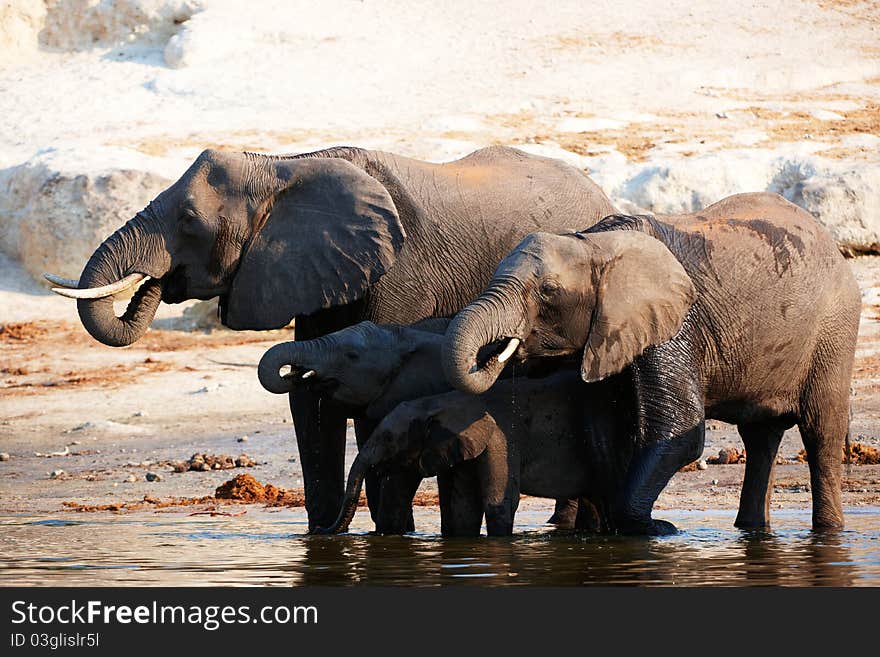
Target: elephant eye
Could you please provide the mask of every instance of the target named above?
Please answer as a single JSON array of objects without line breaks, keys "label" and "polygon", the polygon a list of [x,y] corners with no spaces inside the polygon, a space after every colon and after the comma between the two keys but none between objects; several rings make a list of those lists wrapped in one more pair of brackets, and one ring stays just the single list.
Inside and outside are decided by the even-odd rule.
[{"label": "elephant eye", "polygon": [[554,280],[546,280],[541,283],[540,290],[541,294],[549,296],[554,294],[559,291],[560,287],[558,283]]},{"label": "elephant eye", "polygon": [[350,351],[345,354],[348,359],[354,361],[359,360],[360,356],[357,352],[354,352]]}]

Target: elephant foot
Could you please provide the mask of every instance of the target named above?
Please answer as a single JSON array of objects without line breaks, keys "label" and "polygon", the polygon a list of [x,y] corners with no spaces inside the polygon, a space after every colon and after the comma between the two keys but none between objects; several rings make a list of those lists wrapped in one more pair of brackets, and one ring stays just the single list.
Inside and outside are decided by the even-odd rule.
[{"label": "elephant foot", "polygon": [[575,528],[578,511],[578,500],[557,500],[553,514],[546,523],[555,525],[560,529],[571,529]]},{"label": "elephant foot", "polygon": [[617,533],[624,535],[643,536],[665,536],[677,534],[678,530],[672,523],[662,520],[656,520],[649,517],[645,518],[629,518],[622,520],[618,520],[616,524]]},{"label": "elephant foot", "polygon": [[769,520],[763,517],[753,517],[738,515],[735,521],[734,526],[740,529],[749,530],[756,530],[769,529],[770,525]]},{"label": "elephant foot", "polygon": [[306,535],[334,535],[337,533],[332,528],[328,526],[329,527],[318,527],[310,528]]}]

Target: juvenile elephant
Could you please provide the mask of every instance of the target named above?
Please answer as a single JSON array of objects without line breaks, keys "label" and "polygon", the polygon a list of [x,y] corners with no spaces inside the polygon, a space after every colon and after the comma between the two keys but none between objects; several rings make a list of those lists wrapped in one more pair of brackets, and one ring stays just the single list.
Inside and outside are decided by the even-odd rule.
[{"label": "juvenile elephant", "polygon": [[516,349],[515,360],[582,352],[581,375],[584,381],[597,381],[630,367],[636,422],[631,440],[635,452],[620,486],[607,499],[617,531],[629,533],[667,533],[673,525],[650,518],[654,501],[677,469],[702,454],[706,416],[737,424],[748,454],[737,525],[743,527],[766,526],[773,464],[784,430],[798,424],[810,464],[814,528],[842,527],[840,456],[848,428],[850,380],[860,313],[860,294],[852,273],[828,233],[807,213],[773,193],[733,195],[695,214],[671,216],[611,216],[581,233],[558,235],[539,233],[527,237],[502,261],[486,291],[457,315],[446,333],[442,363],[449,379],[459,390],[480,394],[492,384],[502,366],[494,356],[477,358],[486,345]]},{"label": "juvenile elephant", "polygon": [[[578,209],[580,225],[593,223],[614,210],[603,192],[582,172],[559,161],[503,147],[484,148],[454,162],[433,164],[381,152],[343,147],[284,157],[205,150],[179,179],[96,249],[77,282],[50,276],[60,293],[77,298],[81,322],[96,339],[110,346],[129,346],[145,333],[160,303],[219,297],[221,321],[232,329],[274,329],[295,319],[297,339],[314,338],[363,320],[407,324],[429,317],[451,316],[483,289],[497,263],[524,235],[535,230],[559,231],[571,226],[572,208]],[[306,391],[290,399],[304,479],[310,527],[332,523],[343,494],[345,410]],[[113,313],[112,295],[142,283],[121,318]]]},{"label": "juvenile elephant", "polygon": [[[481,396],[474,396],[455,391],[402,403],[383,419],[357,455],[349,474],[344,504],[335,523],[320,533],[339,533],[345,531],[353,518],[365,476],[373,470],[386,473],[413,472],[419,477],[437,476],[441,509],[441,531],[444,536],[479,536],[483,515],[489,536],[511,535],[520,493],[547,498],[576,498],[592,494],[589,474],[595,467],[582,430],[585,420],[589,427],[589,440],[612,444],[618,435],[627,432],[628,418],[614,411],[619,397],[616,380],[586,385],[575,371],[565,371],[540,379],[506,379]],[[603,523],[598,515],[582,520],[589,529],[599,529]]]},{"label": "juvenile elephant", "polygon": [[[259,379],[264,388],[273,393],[319,393],[345,406],[348,412],[375,424],[401,402],[452,390],[442,371],[440,360],[442,336],[449,319],[431,319],[412,326],[380,325],[365,321],[315,339],[285,342],[272,346],[261,358],[258,368]],[[408,476],[403,473],[380,480],[372,475],[366,481],[368,497],[374,502],[371,509],[378,533],[404,533],[411,530],[412,499],[421,480],[421,476]],[[359,449],[368,437],[360,433],[357,437]],[[290,367],[290,372],[282,376],[281,369]]]},{"label": "juvenile elephant", "polygon": [[[440,361],[443,335],[450,320],[439,318],[423,321],[411,326],[379,325],[366,321],[315,339],[279,343],[266,351],[258,366],[259,381],[269,392],[299,394],[308,391],[317,392],[345,406],[349,412],[377,423],[399,403],[453,390],[444,375]],[[404,533],[413,529],[411,523],[412,498],[423,477],[414,471],[402,471],[379,480],[372,472],[366,478],[368,498],[379,501],[372,510],[378,533]],[[570,528],[576,525],[578,503],[574,500],[566,518],[557,518],[554,524]],[[369,436],[358,435],[359,449]],[[281,370],[288,367],[291,372],[282,375]]]}]

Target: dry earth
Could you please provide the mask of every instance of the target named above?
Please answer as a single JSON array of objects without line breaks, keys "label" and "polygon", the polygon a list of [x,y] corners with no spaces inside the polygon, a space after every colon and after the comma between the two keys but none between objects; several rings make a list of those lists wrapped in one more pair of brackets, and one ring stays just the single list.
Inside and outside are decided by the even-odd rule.
[{"label": "dry earth", "polygon": [[[196,498],[212,495],[217,487],[237,473],[248,472],[260,481],[295,491],[303,485],[286,397],[267,394],[256,381],[255,365],[264,350],[277,341],[291,338],[292,330],[264,333],[154,329],[132,347],[111,350],[93,341],[74,320],[19,321],[4,325],[0,333],[0,442],[10,460],[0,463],[0,513],[50,514],[65,510],[64,502],[91,505],[118,505],[145,499]],[[853,386],[853,438],[861,443],[880,448],[880,257],[863,257],[849,260],[862,286],[864,304]],[[693,509],[736,509],[744,465],[711,465],[706,470],[678,473],[659,500],[658,508]],[[806,464],[777,465],[773,506],[804,509],[810,505],[809,476]],[[844,469],[844,500],[848,506],[880,505],[880,465],[854,465]],[[248,455],[260,465],[246,469],[174,472],[173,464],[196,453]],[[742,446],[734,427],[713,421],[709,427],[704,457],[714,456],[721,448]],[[792,462],[802,447],[796,429],[787,432],[780,454]],[[424,503],[430,503],[435,489],[433,481],[423,483]],[[161,481],[146,481],[147,472],[161,475]],[[530,499],[524,503],[551,506],[549,501]],[[350,434],[348,459],[354,456],[354,442]],[[176,322],[166,318],[156,324],[172,327]],[[213,508],[215,501],[205,501],[204,508]]]}]

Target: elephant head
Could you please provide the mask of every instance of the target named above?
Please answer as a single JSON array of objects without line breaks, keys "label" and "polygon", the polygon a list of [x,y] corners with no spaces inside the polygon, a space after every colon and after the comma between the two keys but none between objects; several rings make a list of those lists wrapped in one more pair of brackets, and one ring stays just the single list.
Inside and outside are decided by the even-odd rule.
[{"label": "elephant head", "polygon": [[[439,364],[442,334],[399,326],[378,326],[368,320],[316,339],[285,342],[273,346],[262,356],[258,369],[259,382],[270,392],[281,394],[303,387],[310,387],[342,403],[365,408],[368,417],[381,418],[401,401],[449,390]],[[282,374],[281,369],[290,367],[290,373]]]},{"label": "elephant head", "polygon": [[[394,204],[384,185],[347,160],[327,157],[283,158],[208,150],[202,153],[181,178],[99,246],[86,265],[77,283],[46,276],[62,286],[54,291],[77,299],[80,318],[91,335],[109,346],[125,346],[138,340],[148,328],[160,301],[171,302],[219,297],[222,322],[233,329],[267,329],[283,327],[294,317],[356,300],[392,265],[406,237]],[[121,317],[115,316],[112,296],[144,280]]]},{"label": "elephant head", "polygon": [[682,265],[659,239],[633,229],[554,235],[540,232],[528,236],[499,264],[491,282],[481,295],[457,315],[447,331],[443,346],[443,368],[450,385],[470,394],[481,394],[494,383],[508,357],[515,353],[517,360],[582,353],[580,374],[585,382],[594,382],[621,371],[647,348],[669,340],[677,334],[696,295],[694,285]]},{"label": "elephant head", "polygon": [[383,419],[364,446],[360,450],[350,469],[341,511],[333,525],[320,529],[315,533],[336,534],[346,531],[356,512],[363,482],[368,472],[374,469],[381,475],[408,469],[418,472],[422,477],[432,477],[463,462],[477,458],[495,441],[504,438],[496,424],[482,407],[470,408],[447,404],[442,395],[402,403]]}]

